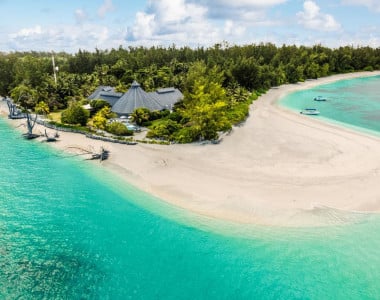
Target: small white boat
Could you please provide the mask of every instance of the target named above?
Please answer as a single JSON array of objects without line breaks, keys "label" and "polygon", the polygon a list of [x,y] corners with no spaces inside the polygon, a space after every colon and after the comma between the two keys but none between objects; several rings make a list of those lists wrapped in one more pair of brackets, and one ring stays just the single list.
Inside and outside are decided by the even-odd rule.
[{"label": "small white boat", "polygon": [[309,115],[319,115],[320,113],[317,109],[313,108],[307,108],[303,109],[300,113],[302,114]]},{"label": "small white boat", "polygon": [[327,101],[327,98],[320,96],[318,96],[314,98],[314,101]]}]

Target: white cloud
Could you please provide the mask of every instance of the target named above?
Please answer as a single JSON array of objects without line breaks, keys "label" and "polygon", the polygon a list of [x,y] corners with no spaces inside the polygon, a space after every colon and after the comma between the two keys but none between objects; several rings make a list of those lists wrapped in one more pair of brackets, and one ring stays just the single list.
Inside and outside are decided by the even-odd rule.
[{"label": "white cloud", "polygon": [[[24,28],[15,33],[9,35],[7,45],[10,49],[16,49],[22,51],[34,50],[41,51],[61,50],[70,52],[79,50],[78,48],[92,50],[97,47],[104,48],[117,47],[122,44],[122,40],[116,36],[111,36],[110,31],[107,27],[93,24],[83,24],[78,31],[78,26],[73,26],[69,25],[65,26],[44,28],[38,25],[30,28]],[[118,35],[123,36],[120,32]]]},{"label": "white cloud", "polygon": [[113,5],[112,0],[104,0],[104,2],[98,10],[98,15],[102,18],[109,12],[114,10],[114,6]]},{"label": "white cloud", "polygon": [[232,7],[267,7],[276,5],[281,4],[287,2],[287,0],[264,0],[266,1],[260,0],[237,0],[233,1],[229,0],[221,0],[211,1],[212,0],[208,1],[211,6],[211,4],[216,5],[220,5]]},{"label": "white cloud", "polygon": [[271,0],[267,1],[255,0],[238,0],[234,1],[220,0],[149,0],[146,10],[137,12],[134,24],[127,29],[127,42],[133,42],[140,41],[144,43],[148,42],[158,44],[173,44],[211,45],[223,40],[236,41],[243,38],[243,34],[247,32],[247,29],[253,26],[272,26],[279,22],[268,21],[265,11],[265,8],[286,2],[288,0]]},{"label": "white cloud", "polygon": [[155,20],[155,15],[142,12],[138,12],[136,15],[136,18],[134,26],[128,30],[128,34],[131,40],[148,39],[152,37],[154,33],[155,27],[156,29]]},{"label": "white cloud", "polygon": [[29,28],[24,28],[20,30],[16,33],[10,34],[10,37],[16,39],[23,39],[30,38],[34,36],[38,36],[42,34],[42,29],[40,25],[36,25],[35,27]]},{"label": "white cloud", "polygon": [[[348,32],[349,26],[345,26],[345,30],[341,30],[341,26],[333,16],[327,13],[317,5],[318,1],[314,0],[303,0],[303,9],[297,13],[298,25],[294,21],[294,15],[290,16],[287,11],[275,6],[288,2],[287,6],[296,5],[293,1],[279,0],[260,1],[252,0],[149,0],[145,9],[135,13],[134,18],[128,19],[119,16],[118,23],[110,23],[106,26],[102,25],[108,20],[99,20],[98,13],[104,16],[113,8],[112,1],[102,0],[102,8],[91,13],[80,9],[70,12],[75,18],[76,22],[71,18],[65,18],[73,24],[56,23],[50,27],[34,23],[18,29],[11,34],[4,33],[0,41],[1,49],[20,50],[61,51],[76,52],[79,48],[88,50],[117,48],[121,45],[149,46],[153,45],[202,46],[211,46],[226,40],[230,44],[241,44],[271,42],[279,45],[283,44],[312,45],[316,43],[334,47],[347,44],[360,45],[380,46],[379,26],[375,24],[368,24],[366,30],[360,25]],[[375,1],[339,0],[342,5],[359,5],[370,7],[374,10]],[[298,24],[312,30],[305,31]],[[123,24],[125,20],[130,23]],[[344,9],[356,9],[354,7]]]},{"label": "white cloud", "polygon": [[169,43],[184,43],[188,42],[198,43],[202,43],[213,40],[218,34],[217,29],[211,24],[207,18],[207,7],[193,3],[188,3],[184,0],[151,0],[145,12],[137,12],[134,25],[128,28],[127,41],[133,41],[142,40],[154,43],[164,42]]},{"label": "white cloud", "polygon": [[241,26],[240,26],[233,21],[231,20],[227,20],[224,25],[224,27],[223,31],[225,36],[240,36],[240,37],[245,33],[246,29],[245,27]]},{"label": "white cloud", "polygon": [[[289,0],[265,0],[267,1],[259,0],[194,0],[190,1],[204,6],[208,8],[208,17],[215,19],[223,20],[228,19],[232,19],[236,21],[250,21],[243,17],[246,15],[264,16],[267,14],[265,12],[270,8],[287,2]],[[261,19],[260,21],[269,21]]]},{"label": "white cloud", "polygon": [[207,10],[204,6],[188,3],[184,0],[157,0],[155,1],[150,1],[150,9],[156,14],[157,20],[161,23],[175,23],[182,22],[187,19],[199,19],[203,18]]},{"label": "white cloud", "polygon": [[380,12],[380,1],[376,0],[341,0],[342,4],[364,6],[371,10],[378,12]]},{"label": "white cloud", "polygon": [[324,31],[336,31],[340,29],[341,25],[336,21],[332,15],[321,13],[318,5],[314,1],[306,0],[303,5],[303,11],[297,13],[298,22],[304,26],[309,29]]},{"label": "white cloud", "polygon": [[87,14],[82,10],[80,9],[78,9],[74,11],[76,22],[79,24],[84,22],[87,18]]},{"label": "white cloud", "polygon": [[342,33],[337,40],[337,44],[340,45],[344,45],[365,46],[369,46],[375,48],[376,48],[380,47],[380,42],[379,27],[370,25],[372,26],[363,27],[355,31],[345,32]]}]

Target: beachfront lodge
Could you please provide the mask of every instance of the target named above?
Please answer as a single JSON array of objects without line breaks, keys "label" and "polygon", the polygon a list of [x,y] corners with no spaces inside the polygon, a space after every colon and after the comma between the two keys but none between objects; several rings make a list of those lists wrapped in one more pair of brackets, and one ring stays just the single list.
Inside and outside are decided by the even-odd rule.
[{"label": "beachfront lodge", "polygon": [[107,86],[100,86],[87,98],[91,100],[99,99],[107,101],[111,106],[113,111],[119,116],[127,116],[133,113],[134,110],[138,108],[146,108],[152,111],[158,111],[167,109],[172,111],[174,104],[183,99],[183,95],[177,88],[165,88],[159,89],[153,92],[146,92],[141,88],[140,84],[135,81],[134,80],[129,90],[125,93],[117,93],[113,87]]}]

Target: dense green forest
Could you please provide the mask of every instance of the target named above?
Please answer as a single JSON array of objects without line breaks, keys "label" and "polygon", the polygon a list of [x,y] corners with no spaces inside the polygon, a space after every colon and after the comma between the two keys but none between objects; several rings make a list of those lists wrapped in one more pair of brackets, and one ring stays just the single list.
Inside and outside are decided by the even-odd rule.
[{"label": "dense green forest", "polygon": [[[259,95],[271,87],[339,73],[344,73],[365,70],[370,71],[380,69],[380,48],[360,47],[343,47],[332,49],[317,45],[312,47],[265,44],[240,46],[230,46],[226,44],[218,44],[210,48],[164,47],[134,47],[89,52],[80,50],[76,54],[54,53],[55,63],[59,68],[56,83],[54,79],[51,53],[31,52],[0,53],[0,95],[10,95],[22,108],[44,113],[66,110],[64,114],[66,122],[70,122],[69,112],[80,109],[80,104],[85,103],[87,97],[100,85],[108,85],[116,87],[118,91],[125,92],[133,80],[137,80],[146,91],[172,86],[181,90],[185,98],[174,108],[173,112],[150,112],[140,108],[132,114],[133,118],[138,124],[150,127],[149,137],[185,143],[202,139],[214,139],[218,137],[218,132],[227,130],[247,117],[249,104]],[[113,115],[102,106],[95,114],[87,116],[78,123],[86,124],[89,120],[94,127],[106,129],[105,121]]]}]

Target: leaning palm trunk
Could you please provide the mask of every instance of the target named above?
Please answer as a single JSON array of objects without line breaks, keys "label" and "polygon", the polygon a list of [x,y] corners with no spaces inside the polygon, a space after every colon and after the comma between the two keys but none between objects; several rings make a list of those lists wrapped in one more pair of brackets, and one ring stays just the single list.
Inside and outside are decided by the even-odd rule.
[{"label": "leaning palm trunk", "polygon": [[24,133],[24,137],[28,139],[32,139],[37,137],[40,135],[34,134],[33,133],[33,129],[35,125],[37,118],[38,117],[36,113],[34,119],[28,111],[26,114],[27,120],[27,127],[28,131],[25,135]]},{"label": "leaning palm trunk", "polygon": [[25,114],[21,113],[21,111],[17,108],[16,104],[15,104],[10,100],[12,99],[7,98],[6,101],[8,106],[9,112],[8,118],[9,117],[11,119],[18,119],[25,118]]}]

